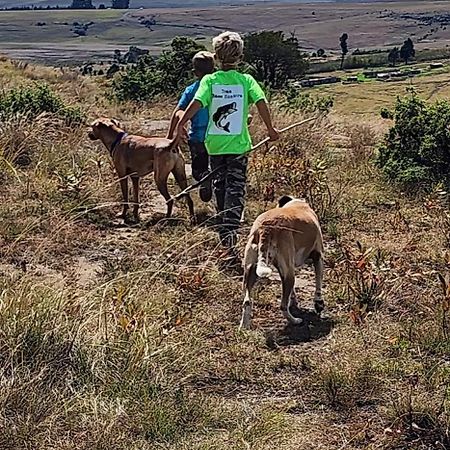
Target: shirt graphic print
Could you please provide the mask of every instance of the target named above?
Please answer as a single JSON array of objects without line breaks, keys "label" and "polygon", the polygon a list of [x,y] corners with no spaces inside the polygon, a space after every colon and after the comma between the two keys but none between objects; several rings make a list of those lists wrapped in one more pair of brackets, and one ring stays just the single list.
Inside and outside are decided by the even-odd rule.
[{"label": "shirt graphic print", "polygon": [[212,85],[212,98],[210,110],[211,118],[211,124],[208,133],[210,135],[241,135],[243,127],[244,103],[244,87],[241,85]]}]

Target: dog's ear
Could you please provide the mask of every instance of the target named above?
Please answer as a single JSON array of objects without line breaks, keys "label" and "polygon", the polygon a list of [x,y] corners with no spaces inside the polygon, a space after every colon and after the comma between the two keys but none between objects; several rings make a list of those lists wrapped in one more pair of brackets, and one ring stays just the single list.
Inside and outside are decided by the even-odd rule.
[{"label": "dog's ear", "polygon": [[294,198],[290,196],[284,195],[278,201],[278,206],[281,208],[285,206],[288,203],[293,200],[294,200]]}]

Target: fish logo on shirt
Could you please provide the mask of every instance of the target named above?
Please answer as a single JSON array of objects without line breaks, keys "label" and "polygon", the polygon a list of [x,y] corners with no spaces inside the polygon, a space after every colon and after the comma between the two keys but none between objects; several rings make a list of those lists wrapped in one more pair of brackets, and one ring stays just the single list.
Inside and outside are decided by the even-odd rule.
[{"label": "fish logo on shirt", "polygon": [[229,104],[221,106],[217,110],[213,115],[212,119],[216,127],[230,133],[230,122],[223,123],[229,116],[237,111],[237,106],[236,102],[234,102]]}]

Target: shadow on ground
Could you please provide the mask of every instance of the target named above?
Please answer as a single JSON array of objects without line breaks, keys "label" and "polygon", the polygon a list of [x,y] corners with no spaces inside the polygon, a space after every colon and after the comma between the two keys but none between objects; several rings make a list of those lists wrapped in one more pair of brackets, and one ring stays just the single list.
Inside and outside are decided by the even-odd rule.
[{"label": "shadow on ground", "polygon": [[174,217],[168,218],[163,214],[158,213],[154,213],[152,217],[148,218],[144,221],[143,221],[141,226],[144,228],[156,227],[160,228],[169,227],[175,227],[180,225],[186,223],[186,219],[179,217]]},{"label": "shadow on ground", "polygon": [[266,345],[270,348],[275,348],[281,346],[285,346],[296,345],[308,342],[312,342],[325,337],[330,333],[334,326],[334,322],[330,317],[320,318],[314,311],[302,308],[293,307],[291,311],[295,317],[301,317],[304,322],[300,325],[285,324],[280,327],[273,327],[265,330]]}]

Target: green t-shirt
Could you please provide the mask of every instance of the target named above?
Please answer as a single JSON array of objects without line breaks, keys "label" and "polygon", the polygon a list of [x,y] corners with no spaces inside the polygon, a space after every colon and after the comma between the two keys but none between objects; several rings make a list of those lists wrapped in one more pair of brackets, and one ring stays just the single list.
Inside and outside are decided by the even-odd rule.
[{"label": "green t-shirt", "polygon": [[248,114],[250,105],[266,98],[264,93],[254,78],[250,75],[240,73],[235,70],[229,71],[218,71],[203,78],[194,98],[209,110],[209,123],[205,143],[209,154],[213,155],[236,154],[243,154],[250,150],[252,144],[247,123]]}]

